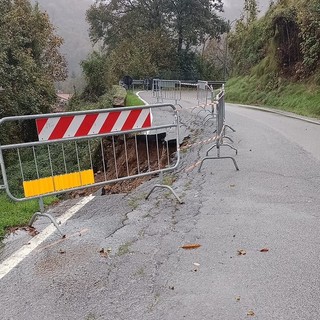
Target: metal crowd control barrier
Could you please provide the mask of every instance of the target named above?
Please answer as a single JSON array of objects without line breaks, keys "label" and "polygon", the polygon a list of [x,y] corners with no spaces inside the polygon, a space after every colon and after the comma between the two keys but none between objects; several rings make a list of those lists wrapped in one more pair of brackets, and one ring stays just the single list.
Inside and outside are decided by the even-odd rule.
[{"label": "metal crowd control barrier", "polygon": [[181,81],[175,80],[170,80],[154,79],[152,89],[154,99],[155,98],[157,98],[157,102],[167,100],[174,101],[176,106],[180,104],[177,102],[181,100]]},{"label": "metal crowd control barrier", "polygon": [[[9,197],[16,201],[24,201],[30,199],[39,199],[40,209],[31,220],[30,225],[38,215],[49,218],[57,228],[62,235],[62,232],[53,217],[44,213],[42,200],[44,196],[60,194],[95,186],[102,186],[120,181],[163,173],[174,170],[179,165],[180,159],[179,136],[179,116],[175,107],[170,104],[161,104],[136,107],[132,107],[37,115],[10,117],[0,119],[0,129],[28,127],[29,132],[35,132],[32,141],[0,144],[0,164],[3,182],[0,188],[5,190]],[[156,184],[146,198],[158,187],[169,189],[180,203],[183,203],[170,186]],[[169,141],[169,135],[173,140]]]},{"label": "metal crowd control barrier", "polygon": [[208,99],[212,100],[211,99],[211,91],[210,89],[207,81],[198,81],[197,90],[197,96],[198,104],[201,105],[207,105],[208,103]]},{"label": "metal crowd control barrier", "polygon": [[136,90],[138,88],[142,88],[144,90],[151,90],[152,81],[151,79],[147,79],[139,80],[133,79],[132,84],[132,90]]},{"label": "metal crowd control barrier", "polygon": [[216,119],[216,113],[214,99],[215,96],[214,93],[215,92],[213,88],[209,83],[208,81],[198,81],[197,86],[197,97],[198,105],[193,108],[192,112],[193,114],[194,110],[198,110],[197,115],[199,115],[204,112],[207,114],[204,118],[203,121],[204,124],[211,119],[214,120]]},{"label": "metal crowd control barrier", "polygon": [[132,90],[134,90],[138,87],[143,87],[141,88],[145,89],[145,80],[137,80],[133,79],[132,84]]},{"label": "metal crowd control barrier", "polygon": [[[225,135],[225,130],[227,126],[234,131],[235,130],[225,124],[225,91],[223,86],[218,94],[216,95],[215,100],[217,116],[216,127],[215,133],[216,133],[215,141],[214,145],[209,148],[206,153],[206,157],[202,158],[198,171],[200,172],[204,161],[211,159],[231,159],[237,171],[239,168],[236,161],[233,157],[229,156],[225,156],[221,157],[220,154],[220,149],[222,146],[226,146],[236,151],[236,155],[238,150],[229,144],[224,143],[223,139],[227,138],[232,141],[233,140]],[[216,147],[217,149],[217,156],[209,156],[209,152]]]}]

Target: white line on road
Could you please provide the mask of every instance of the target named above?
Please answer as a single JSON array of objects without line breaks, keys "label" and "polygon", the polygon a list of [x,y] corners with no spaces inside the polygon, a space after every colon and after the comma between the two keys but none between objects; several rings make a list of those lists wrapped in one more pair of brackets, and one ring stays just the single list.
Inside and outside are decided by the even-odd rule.
[{"label": "white line on road", "polygon": [[[14,268],[24,259],[36,248],[57,230],[52,224],[46,228],[40,233],[29,241],[29,243],[18,250],[3,262],[0,265],[0,280],[6,275]],[[59,218],[60,223],[63,224],[75,214],[83,207],[95,197],[91,195],[84,198]]]}]

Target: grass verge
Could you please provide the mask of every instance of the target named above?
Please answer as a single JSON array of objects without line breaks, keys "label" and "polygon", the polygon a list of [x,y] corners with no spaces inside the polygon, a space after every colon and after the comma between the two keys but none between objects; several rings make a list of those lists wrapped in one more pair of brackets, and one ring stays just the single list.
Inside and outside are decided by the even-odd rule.
[{"label": "grass verge", "polygon": [[264,85],[256,76],[248,76],[244,77],[238,77],[230,79],[226,85],[226,99],[228,102],[264,106],[291,112],[309,117],[320,118],[320,86],[302,83],[292,83],[285,80],[278,79],[276,84],[268,85],[269,84]]},{"label": "grass verge", "polygon": [[[39,204],[37,200],[30,200],[22,202],[15,202],[8,197],[3,191],[0,191],[0,241],[2,241],[8,229],[9,228],[23,226],[27,225],[30,219],[35,212],[39,211]],[[57,202],[59,200],[55,197],[48,197],[44,198],[44,205],[50,205]]]},{"label": "grass verge", "polygon": [[139,106],[144,105],[144,103],[133,91],[129,91],[128,89],[126,99],[126,106]]}]

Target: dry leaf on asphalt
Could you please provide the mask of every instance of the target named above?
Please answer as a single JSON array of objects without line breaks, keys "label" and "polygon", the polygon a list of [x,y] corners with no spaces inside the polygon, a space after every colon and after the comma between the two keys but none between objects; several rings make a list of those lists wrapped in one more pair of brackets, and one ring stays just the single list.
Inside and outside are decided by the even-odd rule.
[{"label": "dry leaf on asphalt", "polygon": [[241,249],[237,251],[238,253],[238,255],[246,255],[246,251],[242,249]]},{"label": "dry leaf on asphalt", "polygon": [[180,247],[183,249],[189,250],[193,249],[196,249],[202,246],[199,244],[187,244]]},{"label": "dry leaf on asphalt", "polygon": [[103,247],[99,252],[101,257],[107,257],[108,256],[108,252],[105,251]]},{"label": "dry leaf on asphalt", "polygon": [[255,314],[253,310],[249,310],[247,313],[248,316],[255,316]]},{"label": "dry leaf on asphalt", "polygon": [[259,251],[261,252],[269,252],[269,249],[268,248],[264,248]]}]

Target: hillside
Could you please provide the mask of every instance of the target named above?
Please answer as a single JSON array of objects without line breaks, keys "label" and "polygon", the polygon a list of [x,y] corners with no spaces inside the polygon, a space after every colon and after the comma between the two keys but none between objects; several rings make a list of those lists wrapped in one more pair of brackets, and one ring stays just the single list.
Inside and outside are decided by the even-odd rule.
[{"label": "hillside", "polygon": [[69,76],[74,77],[80,74],[81,69],[79,65],[80,61],[86,58],[87,55],[92,49],[88,34],[88,29],[89,27],[85,19],[85,15],[86,11],[93,2],[90,0],[70,0],[66,1],[62,0],[49,1],[45,0],[31,0],[32,3],[38,2],[41,9],[49,14],[51,21],[56,28],[57,32],[65,41],[61,51],[66,57],[68,62]]},{"label": "hillside", "polygon": [[235,78],[228,82],[229,99],[235,102],[269,105],[282,108],[286,110],[316,117],[320,117],[320,38],[319,30],[320,18],[320,8],[318,0],[277,0],[269,9],[263,17],[258,18],[255,10],[248,10],[242,19],[238,20],[233,31],[229,34],[228,41],[231,58],[231,73]]}]

